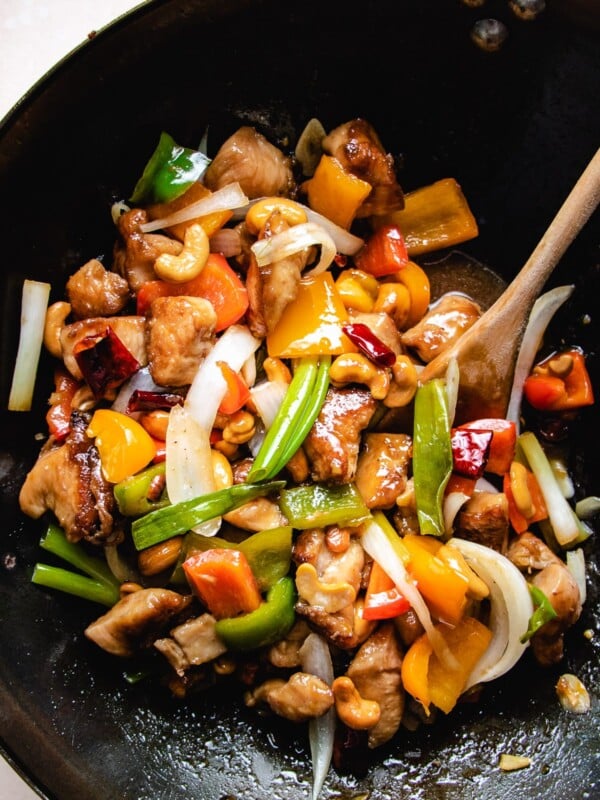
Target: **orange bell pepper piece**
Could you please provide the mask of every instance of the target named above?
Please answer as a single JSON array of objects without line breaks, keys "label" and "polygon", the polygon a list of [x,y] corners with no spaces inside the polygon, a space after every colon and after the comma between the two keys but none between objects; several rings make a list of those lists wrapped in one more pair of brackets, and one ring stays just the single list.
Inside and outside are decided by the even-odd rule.
[{"label": "orange bell pepper piece", "polygon": [[[583,353],[575,349],[570,349],[559,354],[555,354],[549,357],[536,366],[533,373],[526,378],[523,389],[525,396],[530,405],[538,410],[547,411],[560,411],[588,406],[594,404],[594,397],[591,379],[587,370]],[[555,371],[561,362],[570,359],[571,364],[565,375]]]},{"label": "orange bell pepper piece", "polygon": [[183,562],[183,569],[189,584],[193,591],[216,619],[229,618],[254,611],[260,606],[262,599],[257,582],[246,557],[240,550],[225,548],[213,548],[202,552],[196,552]]},{"label": "orange bell pepper piece", "polygon": [[397,225],[389,224],[379,228],[370,236],[365,245],[354,258],[355,266],[372,275],[379,277],[393,274],[404,267],[408,261],[407,249],[401,231]]},{"label": "orange bell pepper piece", "polygon": [[108,409],[98,409],[94,413],[86,432],[88,436],[95,438],[95,444],[100,456],[102,472],[106,480],[112,483],[118,483],[136,473],[145,467],[154,459],[156,452],[155,442],[139,422],[124,414]]},{"label": "orange bell pepper piece", "polygon": [[460,186],[454,178],[447,178],[405,194],[405,207],[380,218],[379,224],[395,223],[402,231],[409,255],[413,256],[453,246],[476,237],[478,233],[478,226]]},{"label": "orange bell pepper piece", "polygon": [[515,422],[500,418],[486,418],[470,421],[461,425],[458,429],[471,430],[492,431],[493,435],[485,471],[499,475],[503,475],[509,470],[515,454],[517,435]]},{"label": "orange bell pepper piece", "polygon": [[[149,220],[161,219],[193,203],[210,196],[212,192],[200,182],[194,182],[184,194],[167,203],[155,204],[146,208]],[[227,223],[234,213],[229,210],[214,212],[185,222],[176,224],[166,228],[166,232],[183,242],[185,237],[185,231],[191,224],[200,224],[209,237]]]},{"label": "orange bell pepper piece", "polygon": [[372,190],[371,184],[346,171],[341,163],[333,157],[323,154],[313,176],[304,185],[310,208],[326,217],[338,225],[346,229],[350,227],[360,206]]},{"label": "orange bell pepper piece", "polygon": [[408,573],[416,580],[418,588],[434,615],[448,624],[456,625],[461,619],[464,613],[467,601],[466,594],[469,587],[468,581],[440,558],[436,554],[442,544],[433,537],[414,534],[408,534],[401,539],[411,556],[407,566]]},{"label": "orange bell pepper piece", "polygon": [[234,370],[225,362],[218,362],[227,386],[227,391],[219,407],[218,411],[223,414],[232,414],[241,409],[250,398],[250,392],[249,388],[241,375]]},{"label": "orange bell pepper piece", "polygon": [[301,279],[295,300],[287,305],[279,321],[272,332],[267,337],[268,356],[280,358],[295,358],[310,355],[333,355],[356,350],[343,332],[342,327],[348,320],[348,313],[336,288],[331,273],[325,272],[317,276]]},{"label": "orange bell pepper piece", "polygon": [[406,691],[423,706],[428,715],[431,702],[428,677],[430,659],[433,653],[433,649],[426,634],[419,637],[409,648],[404,657],[401,668],[402,683]]},{"label": "orange bell pepper piece", "polygon": [[217,315],[216,332],[221,331],[240,320],[246,312],[249,302],[245,286],[223,256],[215,253],[211,253],[205,266],[197,277],[189,281],[177,284],[159,280],[148,281],[141,286],[137,296],[137,314],[143,316],[147,314],[154,299],[166,296],[188,296],[201,297],[211,302]]}]

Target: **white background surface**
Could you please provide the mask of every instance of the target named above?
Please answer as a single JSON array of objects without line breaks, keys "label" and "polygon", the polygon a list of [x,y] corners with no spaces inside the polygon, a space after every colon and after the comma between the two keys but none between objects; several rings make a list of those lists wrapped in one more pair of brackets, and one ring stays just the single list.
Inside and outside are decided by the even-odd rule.
[{"label": "white background surface", "polygon": [[[123,13],[140,4],[139,0],[32,0],[0,0],[0,120],[29,88],[57,62],[85,40],[90,32],[101,28]],[[0,800],[39,800],[39,796],[14,772],[0,756]]]}]

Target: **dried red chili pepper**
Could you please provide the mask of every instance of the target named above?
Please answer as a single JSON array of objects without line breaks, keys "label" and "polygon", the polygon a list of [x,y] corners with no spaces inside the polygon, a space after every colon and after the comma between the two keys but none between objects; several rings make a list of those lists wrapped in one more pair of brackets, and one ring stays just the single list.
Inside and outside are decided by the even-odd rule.
[{"label": "dried red chili pepper", "polygon": [[108,390],[116,388],[140,369],[140,364],[117,336],[111,327],[107,326],[104,333],[83,338],[76,346],[74,350],[74,356],[83,376],[97,399],[104,397]]},{"label": "dried red chili pepper", "polygon": [[378,365],[390,367],[396,362],[396,354],[374,334],[366,324],[362,323],[350,323],[343,326],[343,331],[354,344],[372,361]]},{"label": "dried red chili pepper", "polygon": [[453,460],[453,470],[463,476],[477,479],[483,476],[489,456],[493,434],[493,431],[486,431],[454,429],[451,435],[451,440]]},{"label": "dried red chili pepper", "polygon": [[131,395],[128,401],[126,411],[128,414],[139,411],[147,411],[169,409],[177,405],[183,404],[184,398],[182,395],[176,393],[139,390],[134,390]]}]

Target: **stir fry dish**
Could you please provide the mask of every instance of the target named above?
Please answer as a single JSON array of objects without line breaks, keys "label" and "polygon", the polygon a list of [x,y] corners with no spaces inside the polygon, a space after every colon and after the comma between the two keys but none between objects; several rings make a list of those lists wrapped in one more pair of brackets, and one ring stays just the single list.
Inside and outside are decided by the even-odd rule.
[{"label": "stir fry dish", "polygon": [[[49,556],[34,566],[33,583],[104,606],[84,631],[88,640],[128,664],[148,666],[145,675],[181,702],[214,685],[235,685],[246,706],[308,727],[316,799],[330,766],[343,772],[356,757],[443,715],[513,668],[525,653],[543,668],[562,660],[565,634],[580,616],[586,593],[586,499],[576,503],[566,461],[543,433],[543,421],[566,424],[594,400],[585,354],[575,343],[555,352],[541,351],[542,333],[570,287],[550,291],[525,336],[505,417],[459,419],[460,377],[452,360],[443,377],[422,382],[421,371],[482,318],[479,299],[454,290],[433,299],[421,256],[476,238],[478,225],[459,183],[450,176],[405,193],[399,182],[397,165],[370,123],[358,117],[328,131],[311,119],[291,151],[246,124],[233,133],[211,158],[164,133],[129,197],[111,206],[116,236],[112,256],[83,263],[49,306],[50,285],[26,281],[23,294],[32,330],[23,329],[13,386],[12,408],[29,407],[41,342],[56,364],[47,414],[48,435],[19,495],[22,512],[48,523],[40,544]],[[564,676],[559,700],[577,711],[586,710],[586,688],[573,676]]]}]

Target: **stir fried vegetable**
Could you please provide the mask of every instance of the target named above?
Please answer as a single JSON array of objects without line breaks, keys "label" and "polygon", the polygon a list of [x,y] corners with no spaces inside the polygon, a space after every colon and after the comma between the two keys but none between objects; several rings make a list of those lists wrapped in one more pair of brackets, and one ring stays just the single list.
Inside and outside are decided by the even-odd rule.
[{"label": "stir fried vegetable", "polygon": [[[564,461],[548,451],[522,411],[568,422],[595,397],[582,350],[570,346],[533,366],[547,323],[571,290],[554,293],[535,311],[519,362],[507,419],[480,417],[454,424],[461,382],[457,359],[451,359],[444,378],[423,381],[422,370],[432,354],[450,347],[456,334],[450,321],[478,301],[450,294],[433,305],[427,268],[412,258],[474,238],[478,226],[457,181],[447,178],[403,195],[392,159],[369,124],[358,118],[327,133],[312,120],[301,184],[288,154],[245,125],[210,160],[163,134],[132,195],[134,207],[117,216],[113,263],[98,264],[94,291],[83,268],[70,278],[62,306],[51,308],[44,343],[58,362],[46,420],[50,437],[20,491],[21,508],[32,517],[55,516],[40,546],[78,571],[40,562],[33,571],[33,583],[105,605],[109,612],[86,628],[86,637],[116,656],[130,657],[149,648],[161,660],[164,683],[182,699],[201,685],[242,679],[245,703],[307,725],[317,800],[331,762],[343,757],[349,736],[373,750],[396,737],[411,711],[405,693],[430,716],[433,708],[450,715],[465,693],[505,674],[525,655],[546,664],[561,658],[564,632],[578,620],[586,593],[586,553],[580,545],[591,532]],[[243,165],[258,165],[251,178]]]}]

